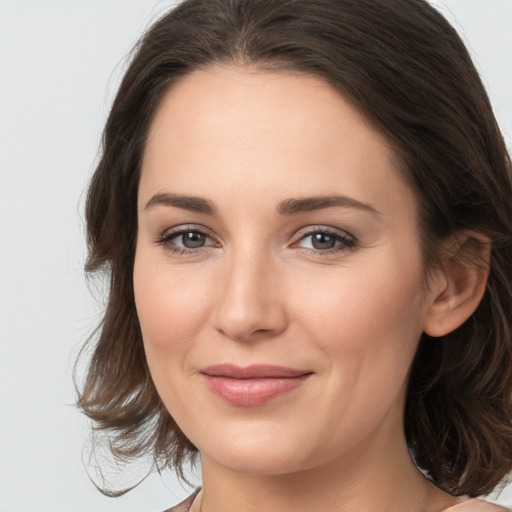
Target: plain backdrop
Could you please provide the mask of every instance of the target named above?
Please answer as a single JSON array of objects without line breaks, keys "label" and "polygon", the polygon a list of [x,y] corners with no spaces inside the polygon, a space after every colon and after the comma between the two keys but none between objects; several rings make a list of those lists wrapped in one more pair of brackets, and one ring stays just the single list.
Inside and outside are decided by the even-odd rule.
[{"label": "plain backdrop", "polygon": [[[102,496],[91,482],[82,464],[81,453],[89,431],[87,422],[72,405],[75,397],[71,369],[80,346],[97,322],[103,304],[91,296],[83,276],[85,253],[82,218],[84,191],[95,164],[102,126],[126,63],[126,55],[148,25],[166,11],[174,2],[157,0],[0,0],[0,512],[93,512],[98,511],[159,512],[188,496],[190,488],[182,488],[171,474],[151,476],[127,496],[115,499]],[[435,4],[455,23],[470,47],[488,89],[496,114],[509,143],[512,139],[512,0],[435,0]],[[506,488],[497,501],[512,505],[512,487]]]}]

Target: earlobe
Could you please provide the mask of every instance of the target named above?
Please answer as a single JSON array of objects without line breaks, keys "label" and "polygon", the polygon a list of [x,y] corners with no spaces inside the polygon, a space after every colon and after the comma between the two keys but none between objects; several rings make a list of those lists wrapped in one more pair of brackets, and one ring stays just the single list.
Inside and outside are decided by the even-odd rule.
[{"label": "earlobe", "polygon": [[431,303],[425,320],[424,331],[427,335],[434,337],[443,336],[456,329],[461,325],[471,316],[478,306],[484,294],[489,273],[491,244],[489,238],[477,233],[471,232],[457,235],[455,242],[451,244],[451,249],[448,255],[444,260],[443,268],[433,280],[431,291]]}]

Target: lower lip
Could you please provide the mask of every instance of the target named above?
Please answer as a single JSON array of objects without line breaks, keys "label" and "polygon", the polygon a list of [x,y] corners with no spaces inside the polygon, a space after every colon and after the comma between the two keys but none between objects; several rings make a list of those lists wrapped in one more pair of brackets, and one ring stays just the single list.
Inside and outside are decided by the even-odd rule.
[{"label": "lower lip", "polygon": [[207,385],[214,394],[230,404],[243,407],[252,407],[262,405],[279,396],[300,387],[312,374],[306,374],[295,377],[281,377],[240,379],[220,376],[203,375]]}]

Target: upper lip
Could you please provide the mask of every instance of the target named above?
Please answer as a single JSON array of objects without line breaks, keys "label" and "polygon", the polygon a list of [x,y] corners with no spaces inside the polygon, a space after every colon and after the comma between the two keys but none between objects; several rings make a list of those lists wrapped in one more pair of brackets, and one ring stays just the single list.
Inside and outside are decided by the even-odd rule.
[{"label": "upper lip", "polygon": [[242,367],[231,364],[220,364],[210,366],[203,368],[200,372],[206,375],[214,377],[225,377],[241,379],[262,378],[291,378],[306,375],[312,373],[311,371],[296,369],[282,366],[272,365],[254,364],[246,367]]}]

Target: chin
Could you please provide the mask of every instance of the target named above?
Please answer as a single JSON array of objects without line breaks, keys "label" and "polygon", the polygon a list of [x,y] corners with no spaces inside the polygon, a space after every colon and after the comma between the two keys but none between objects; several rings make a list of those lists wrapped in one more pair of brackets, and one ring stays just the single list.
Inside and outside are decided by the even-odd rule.
[{"label": "chin", "polygon": [[[266,434],[262,432],[256,432],[252,429],[247,429],[237,435],[233,431],[226,434],[226,430],[217,436],[211,436],[206,443],[199,443],[198,447],[202,455],[207,457],[219,465],[234,472],[258,475],[274,475],[291,473],[303,469],[308,466],[307,462],[311,457],[305,439],[297,440],[294,436],[286,435],[280,435],[271,429]],[[299,451],[298,447],[303,447]]]}]

